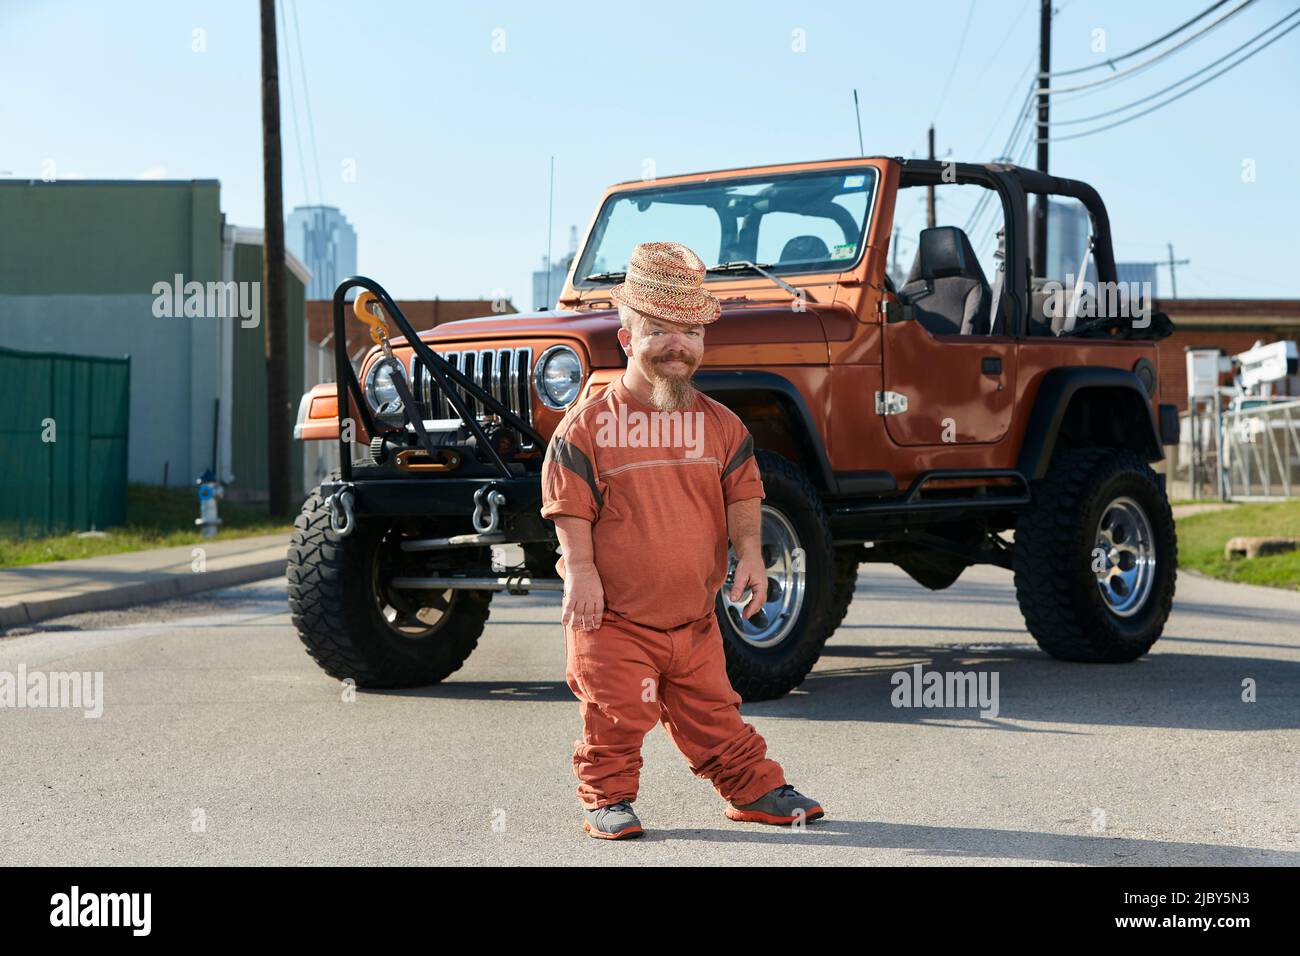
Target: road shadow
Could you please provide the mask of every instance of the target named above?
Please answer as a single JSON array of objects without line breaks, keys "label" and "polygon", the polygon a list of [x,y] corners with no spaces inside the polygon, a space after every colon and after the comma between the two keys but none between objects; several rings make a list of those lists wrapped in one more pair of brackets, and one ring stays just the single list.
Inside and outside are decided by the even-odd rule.
[{"label": "road shadow", "polygon": [[[993,630],[989,640],[918,645],[830,643],[815,669],[794,692],[778,700],[745,704],[745,714],[813,720],[854,720],[887,723],[944,724],[976,730],[1000,730],[1017,733],[1078,733],[1078,729],[1025,727],[1021,724],[1075,724],[1087,727],[1142,727],[1238,731],[1293,729],[1300,726],[1300,662],[1253,656],[1183,653],[1171,649],[1181,642],[1218,644],[1214,637],[1162,639],[1148,655],[1130,664],[1088,664],[1059,661],[1043,653],[1030,639],[997,641]],[[987,672],[986,685],[991,691],[993,673],[997,675],[997,714],[981,718],[979,707],[894,706],[899,671],[914,675],[913,665],[919,663],[924,673]],[[1244,680],[1254,681],[1256,702],[1242,701]]]},{"label": "road shadow", "polygon": [[1017,860],[1029,863],[1105,866],[1181,864],[1215,866],[1300,866],[1300,851],[1175,841],[1151,840],[1094,834],[1067,834],[991,828],[947,827],[863,821],[824,819],[807,824],[803,831],[772,827],[763,829],[647,828],[643,842],[694,840],[733,844],[779,845],[793,850],[802,845],[821,848],[908,851],[928,863],[932,858]]},{"label": "road shadow", "polygon": [[[910,618],[882,604],[875,621],[842,624],[825,647],[813,672],[794,691],[777,700],[743,704],[745,715],[819,720],[925,724],[1016,733],[1087,733],[1086,727],[1148,727],[1237,731],[1293,729],[1300,725],[1300,661],[1250,655],[1250,651],[1300,650],[1300,642],[1228,640],[1216,629],[1224,619],[1278,623],[1300,619],[1287,611],[1252,605],[1224,607],[1193,601],[1178,601],[1166,633],[1147,656],[1128,664],[1087,664],[1058,661],[1040,650],[1023,626],[980,625],[978,609],[971,614],[972,625],[893,624],[888,617]],[[987,673],[986,682],[997,674],[997,714],[980,717],[980,706],[940,708],[895,706],[896,675],[919,663],[923,671]],[[453,699],[571,703],[575,700],[564,681],[459,681],[454,678],[436,687],[378,693]],[[902,575],[873,573],[865,568],[856,585],[856,599],[910,603],[935,596]],[[944,596],[963,605],[1014,607],[1017,599],[1008,581],[960,581]],[[540,593],[516,598],[513,607],[526,611],[517,621],[489,620],[488,628],[542,627],[553,613],[557,630],[561,595]],[[1254,681],[1257,702],[1243,702],[1243,681]],[[915,644],[909,637],[932,634],[938,641]],[[1035,727],[1048,724],[1077,724],[1077,728]]]},{"label": "road shadow", "polygon": [[[900,724],[941,725],[971,730],[1067,734],[1088,732],[1077,728],[1023,726],[1039,724],[1072,724],[1087,727],[1140,727],[1244,731],[1300,728],[1300,663],[1260,657],[1181,653],[1159,649],[1131,664],[1085,664],[1056,661],[1027,640],[1019,641],[862,645],[843,642],[827,645],[815,670],[793,692],[776,700],[742,704],[745,716]],[[895,706],[897,672],[915,675],[914,664],[921,664],[921,673],[986,673],[985,686],[991,690],[994,672],[997,676],[997,713],[980,717],[980,707]],[[564,681],[460,681],[453,677],[442,684],[416,689],[357,691],[375,695],[454,700],[573,703],[575,699]],[[1255,681],[1257,702],[1242,701],[1242,680]],[[1220,643],[1209,637],[1168,640],[1211,643]],[[871,629],[879,626],[848,625],[841,630]],[[989,629],[994,637],[1004,631]]]}]

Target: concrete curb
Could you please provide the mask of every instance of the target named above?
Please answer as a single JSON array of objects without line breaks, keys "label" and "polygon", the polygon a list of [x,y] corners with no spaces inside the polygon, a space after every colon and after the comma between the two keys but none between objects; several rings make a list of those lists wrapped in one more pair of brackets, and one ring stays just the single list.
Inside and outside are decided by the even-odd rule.
[{"label": "concrete curb", "polygon": [[120,608],[283,576],[286,566],[286,558],[196,573],[171,575],[160,579],[70,595],[53,599],[0,606],[0,631],[71,614]]}]

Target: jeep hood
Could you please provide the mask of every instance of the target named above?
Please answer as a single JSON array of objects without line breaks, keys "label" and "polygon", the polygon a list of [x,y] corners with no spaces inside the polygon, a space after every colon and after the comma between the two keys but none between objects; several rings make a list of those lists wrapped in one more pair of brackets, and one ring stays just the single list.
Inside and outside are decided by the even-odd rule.
[{"label": "jeep hood", "polygon": [[[444,323],[419,334],[425,343],[529,339],[537,337],[570,337],[584,342],[595,367],[622,367],[626,361],[616,333],[621,326],[616,309],[603,309],[581,312],[566,310],[542,311],[463,319]],[[787,304],[755,303],[725,304],[720,320],[708,326],[705,347],[728,344],[814,343],[824,348],[826,341],[823,325],[812,306],[803,313],[792,313]]]}]

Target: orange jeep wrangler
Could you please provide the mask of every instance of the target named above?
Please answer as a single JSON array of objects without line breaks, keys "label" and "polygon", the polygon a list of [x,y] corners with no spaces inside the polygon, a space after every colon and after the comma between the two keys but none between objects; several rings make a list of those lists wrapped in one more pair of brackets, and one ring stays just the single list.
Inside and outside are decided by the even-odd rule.
[{"label": "orange jeep wrangler", "polygon": [[[341,470],[309,495],[295,526],[287,568],[290,607],[303,643],[327,673],[371,688],[437,683],[458,669],[477,644],[497,592],[561,591],[554,526],[540,515],[540,471],[550,436],[567,409],[620,376],[628,361],[615,335],[621,323],[608,293],[640,240],[681,241],[711,262],[707,287],[723,301],[723,317],[710,328],[696,386],[734,411],[751,432],[763,481],[762,538],[769,576],[764,608],[747,621],[727,598],[736,555],[716,604],[732,683],[746,701],[779,697],[802,682],[847,611],[861,561],[893,563],[930,590],[946,589],[973,563],[1010,569],[1027,628],[1045,652],[1067,661],[1129,662],[1146,653],[1162,632],[1176,587],[1176,539],[1163,476],[1150,467],[1179,436],[1176,409],[1156,402],[1159,361],[1154,341],[1173,330],[1163,313],[1132,315],[1134,299],[1075,288],[1067,311],[1029,270],[1029,195],[1071,197],[1086,207],[1098,289],[1118,287],[1106,207],[1087,184],[1003,164],[964,164],[876,157],[765,166],[622,183],[607,190],[589,226],[555,310],[454,321],[417,335],[387,293],[369,278],[350,277],[334,293],[336,381],[302,397],[297,436],[340,441]],[[990,283],[962,228],[923,229],[907,280],[887,271],[896,207],[903,197],[952,183],[976,187],[1001,209],[1004,225]],[[346,310],[370,326],[376,344],[356,374],[343,347]]]}]

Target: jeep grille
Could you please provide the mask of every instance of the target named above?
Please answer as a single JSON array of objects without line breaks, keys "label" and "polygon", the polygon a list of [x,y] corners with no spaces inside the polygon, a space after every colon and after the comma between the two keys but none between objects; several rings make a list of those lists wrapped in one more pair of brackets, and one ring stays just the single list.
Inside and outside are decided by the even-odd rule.
[{"label": "jeep grille", "polygon": [[[444,359],[529,424],[533,424],[530,377],[532,369],[533,348],[528,347],[437,352]],[[414,396],[419,404],[422,417],[430,419],[454,418],[458,415],[446,395],[434,386],[431,374],[417,356],[412,356],[413,380],[417,383]],[[457,388],[460,399],[466,403],[480,422],[499,421],[500,415],[490,414],[481,401],[471,399],[462,388]],[[531,450],[535,445],[524,436],[520,436],[520,450]]]}]

